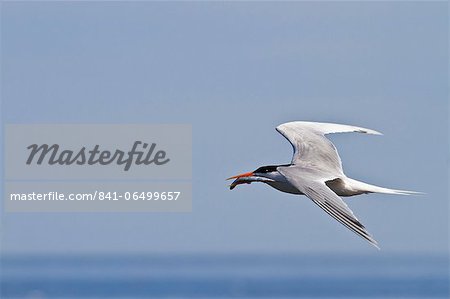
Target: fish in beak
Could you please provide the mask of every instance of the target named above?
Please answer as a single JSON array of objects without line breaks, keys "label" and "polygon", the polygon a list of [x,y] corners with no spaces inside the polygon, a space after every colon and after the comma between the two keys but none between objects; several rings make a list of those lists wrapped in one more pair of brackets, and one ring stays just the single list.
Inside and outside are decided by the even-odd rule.
[{"label": "fish in beak", "polygon": [[[252,172],[249,172],[245,173],[230,177],[225,180],[228,180],[235,179],[229,186],[230,190],[233,190],[237,185],[246,183],[249,184],[253,181],[254,181],[254,173]],[[253,180],[252,178],[253,176]]]}]

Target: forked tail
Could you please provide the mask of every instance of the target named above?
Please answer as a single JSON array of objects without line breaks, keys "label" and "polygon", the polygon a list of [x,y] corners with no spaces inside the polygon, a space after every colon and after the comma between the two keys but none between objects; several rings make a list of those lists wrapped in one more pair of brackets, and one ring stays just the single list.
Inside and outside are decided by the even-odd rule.
[{"label": "forked tail", "polygon": [[391,189],[377,186],[368,184],[363,182],[347,178],[347,183],[351,184],[351,188],[356,190],[362,193],[380,193],[387,194],[408,195],[420,195],[425,193],[420,192],[403,190]]}]

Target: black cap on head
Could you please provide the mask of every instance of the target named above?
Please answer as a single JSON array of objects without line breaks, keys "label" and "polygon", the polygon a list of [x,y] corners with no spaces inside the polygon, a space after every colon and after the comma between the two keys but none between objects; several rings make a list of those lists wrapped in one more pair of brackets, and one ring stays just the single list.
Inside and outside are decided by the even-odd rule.
[{"label": "black cap on head", "polygon": [[271,165],[269,166],[264,166],[260,167],[253,172],[255,173],[267,173],[276,171],[277,169],[280,165]]}]

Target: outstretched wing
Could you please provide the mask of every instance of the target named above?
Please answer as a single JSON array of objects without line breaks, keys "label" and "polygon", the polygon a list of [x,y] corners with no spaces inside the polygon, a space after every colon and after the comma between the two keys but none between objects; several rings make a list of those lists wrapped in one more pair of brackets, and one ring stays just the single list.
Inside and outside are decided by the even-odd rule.
[{"label": "outstretched wing", "polygon": [[341,160],[335,147],[332,142],[325,137],[326,134],[334,133],[353,132],[381,135],[379,132],[364,128],[346,125],[327,123],[307,122],[298,121],[281,124],[275,129],[286,138],[292,144],[294,151],[293,157],[291,163],[295,165],[301,165],[305,167],[317,169],[333,173],[337,175],[343,175],[342,165]]},{"label": "outstretched wing", "polygon": [[369,242],[369,243],[379,249],[377,242],[369,233],[364,226],[356,217],[343,200],[330,189],[326,186],[325,181],[327,179],[320,178],[320,175],[315,175],[317,171],[310,171],[297,166],[291,166],[287,167],[279,167],[278,171],[295,187],[331,216],[352,231]]}]

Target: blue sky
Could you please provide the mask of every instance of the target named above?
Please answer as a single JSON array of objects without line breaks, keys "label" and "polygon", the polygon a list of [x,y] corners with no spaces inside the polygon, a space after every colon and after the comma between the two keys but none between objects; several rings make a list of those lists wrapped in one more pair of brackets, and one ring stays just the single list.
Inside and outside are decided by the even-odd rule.
[{"label": "blue sky", "polygon": [[5,253],[180,252],[372,252],[369,245],[337,223],[306,198],[280,193],[263,185],[240,186],[230,192],[224,178],[265,165],[290,162],[292,147],[273,129],[280,123],[295,120],[325,121],[358,125],[384,132],[384,137],[349,134],[331,137],[339,150],[346,174],[357,179],[382,186],[427,192],[425,196],[413,197],[369,195],[346,199],[348,204],[378,241],[384,252],[412,252],[435,253],[448,251],[448,4],[444,2],[345,2],[227,3],[63,2],[2,2],[2,123],[189,123],[193,125],[193,212],[185,214],[172,213],[60,214],[2,214],[2,248]]}]

